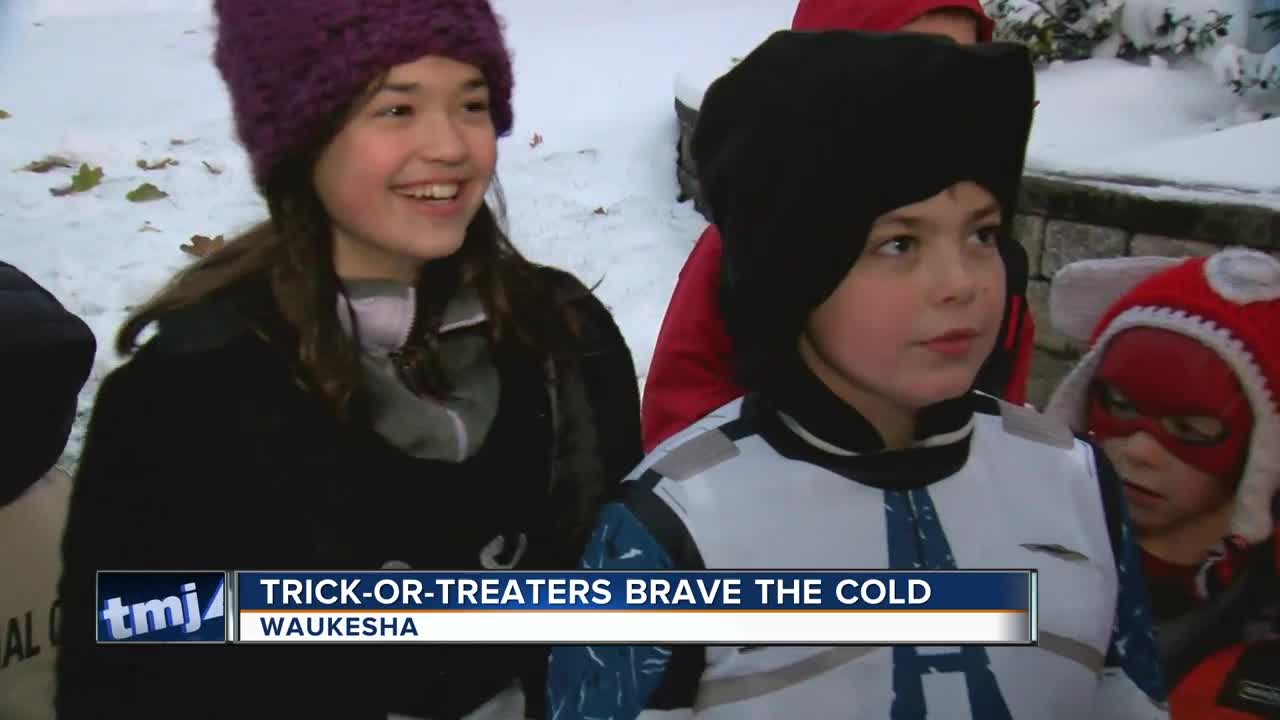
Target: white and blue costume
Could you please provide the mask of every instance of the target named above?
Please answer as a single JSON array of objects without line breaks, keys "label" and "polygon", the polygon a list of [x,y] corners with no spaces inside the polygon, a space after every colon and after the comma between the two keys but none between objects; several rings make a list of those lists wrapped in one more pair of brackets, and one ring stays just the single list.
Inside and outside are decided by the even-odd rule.
[{"label": "white and blue costume", "polygon": [[[791,720],[843,718],[862,720],[1063,720],[1167,717],[1141,572],[1115,476],[1101,454],[1040,414],[976,394],[930,408],[912,448],[901,452],[859,452],[835,446],[755,394],[728,405],[658,448],[628,479],[622,500],[605,507],[581,566],[590,569],[982,569],[1033,568],[1039,570],[1040,641],[1038,647],[655,647],[603,646],[554,648],[549,669],[549,716],[555,720],[669,718]],[[850,437],[875,435],[851,410],[843,423],[857,425]]]},{"label": "white and blue costume", "polygon": [[[629,476],[620,499],[605,508],[581,564],[593,570],[690,569],[1038,569],[1039,646],[857,647],[599,646],[554,648],[548,670],[548,714],[555,720],[690,718],[711,720],[1149,720],[1167,717],[1144,585],[1117,478],[1104,458],[1066,428],[1032,411],[971,393],[922,408],[914,416],[913,440],[905,450],[889,450],[871,423],[815,377],[797,351],[811,317],[859,263],[876,217],[937,196],[960,182],[973,182],[998,202],[1003,230],[1013,225],[1034,101],[1034,71],[1025,46],[995,43],[968,47],[920,33],[777,32],[707,88],[692,146],[704,198],[724,240],[719,301],[744,398],[725,406],[657,449]],[[1026,288],[1026,254],[1007,231],[996,241],[1005,267],[1006,299]],[[915,331],[968,317],[975,291],[927,299],[940,306]]]}]

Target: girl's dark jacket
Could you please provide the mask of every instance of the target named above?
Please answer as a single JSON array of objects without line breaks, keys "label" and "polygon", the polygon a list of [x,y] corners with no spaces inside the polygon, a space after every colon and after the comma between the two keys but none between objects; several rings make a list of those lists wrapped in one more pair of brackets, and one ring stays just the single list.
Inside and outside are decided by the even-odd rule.
[{"label": "girl's dark jacket", "polygon": [[498,414],[479,453],[461,464],[413,459],[390,446],[371,429],[343,423],[300,383],[286,352],[289,339],[264,282],[252,281],[162,319],[157,335],[104,381],[97,398],[73,496],[64,543],[62,635],[57,702],[58,720],[90,718],[386,718],[389,712],[434,718],[458,717],[521,678],[529,689],[530,717],[541,713],[545,647],[349,646],[96,645],[94,575],[101,569],[378,569],[385,566],[424,569],[481,569],[480,551],[497,537],[528,536],[527,550],[515,569],[573,568],[600,502],[641,458],[638,387],[630,351],[607,309],[571,275],[543,268],[548,291],[563,299],[581,326],[574,348],[548,362],[530,355],[496,357],[502,385]]}]

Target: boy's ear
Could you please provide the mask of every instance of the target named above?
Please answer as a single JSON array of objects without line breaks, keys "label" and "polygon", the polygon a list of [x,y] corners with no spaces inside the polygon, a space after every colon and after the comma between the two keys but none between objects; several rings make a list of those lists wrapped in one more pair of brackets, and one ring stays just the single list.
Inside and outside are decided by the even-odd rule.
[{"label": "boy's ear", "polygon": [[1049,304],[1050,322],[1056,330],[1081,345],[1087,345],[1099,320],[1114,303],[1145,279],[1184,262],[1186,258],[1145,256],[1077,261],[1064,267],[1055,275],[1051,286]]}]

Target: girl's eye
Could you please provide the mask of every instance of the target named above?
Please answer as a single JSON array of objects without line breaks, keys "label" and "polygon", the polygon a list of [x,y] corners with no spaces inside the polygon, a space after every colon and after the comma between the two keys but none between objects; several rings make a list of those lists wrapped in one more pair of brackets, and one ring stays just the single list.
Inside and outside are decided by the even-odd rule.
[{"label": "girl's eye", "polygon": [[916,239],[909,236],[898,236],[882,243],[875,249],[878,254],[894,256],[905,254],[915,247],[916,243]]},{"label": "girl's eye", "polygon": [[975,232],[973,237],[979,244],[989,246],[994,246],[998,244],[999,236],[999,226],[989,226],[980,229]]},{"label": "girl's eye", "polygon": [[381,116],[390,117],[406,117],[412,115],[412,107],[407,105],[397,105],[382,110],[377,113]]},{"label": "girl's eye", "polygon": [[1163,419],[1163,424],[1166,432],[1181,440],[1190,444],[1201,445],[1211,445],[1222,441],[1229,434],[1225,425],[1219,418],[1205,416],[1178,416]]},{"label": "girl's eye", "polygon": [[486,113],[490,111],[490,103],[486,100],[476,100],[474,101],[470,101],[464,104],[464,108],[467,112]]}]

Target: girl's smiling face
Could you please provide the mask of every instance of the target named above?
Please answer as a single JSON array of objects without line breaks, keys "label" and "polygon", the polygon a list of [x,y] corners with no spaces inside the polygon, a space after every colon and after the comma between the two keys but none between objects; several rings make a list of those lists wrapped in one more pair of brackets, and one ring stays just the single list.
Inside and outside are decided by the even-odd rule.
[{"label": "girl's smiling face", "polygon": [[393,68],[358,107],[318,159],[312,179],[332,223],[334,266],[341,277],[396,279],[413,283],[423,262],[452,255],[461,247],[471,220],[484,201],[496,164],[496,133],[490,112],[488,87],[480,68],[444,57],[428,56]]}]

